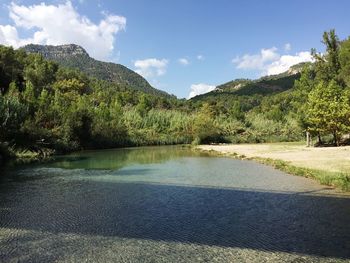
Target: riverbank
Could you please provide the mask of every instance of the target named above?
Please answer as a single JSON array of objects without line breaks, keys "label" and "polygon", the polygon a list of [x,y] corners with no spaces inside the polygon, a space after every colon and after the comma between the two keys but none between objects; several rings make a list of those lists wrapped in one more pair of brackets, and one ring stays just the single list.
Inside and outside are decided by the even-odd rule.
[{"label": "riverbank", "polygon": [[350,146],[336,147],[307,147],[301,143],[267,143],[265,144],[242,144],[236,145],[232,144],[214,145],[201,145],[196,148],[202,151],[212,152],[243,159],[248,159],[255,160],[259,162],[274,166],[276,168],[291,174],[312,178],[325,185],[338,187],[346,191],[350,191]]},{"label": "riverbank", "polygon": [[[76,150],[76,151],[57,152],[51,149],[46,148],[40,149],[41,150],[36,152],[28,150],[16,150],[12,148],[0,148],[0,167],[10,164],[27,164],[35,162],[42,162],[49,161],[56,158],[58,156],[62,156],[71,154],[76,153],[90,151],[107,150],[124,149],[152,147],[173,146],[176,145],[143,145],[145,146],[139,145],[141,146],[130,146],[110,148],[93,148]],[[179,144],[175,146],[180,146],[183,148],[187,148],[191,149],[191,144]]]},{"label": "riverbank", "polygon": [[9,163],[28,163],[40,161],[50,159],[54,154],[55,156],[55,151],[50,149],[40,149],[40,151],[32,151],[24,149],[23,150],[11,148],[12,147],[5,147],[4,145],[0,144],[0,166],[3,166],[8,164]]}]

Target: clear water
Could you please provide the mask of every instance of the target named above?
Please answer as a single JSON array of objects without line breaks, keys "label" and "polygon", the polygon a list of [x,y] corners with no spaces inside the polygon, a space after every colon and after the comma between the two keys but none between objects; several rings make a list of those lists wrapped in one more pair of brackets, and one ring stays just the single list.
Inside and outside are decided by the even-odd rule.
[{"label": "clear water", "polygon": [[308,179],[289,175],[254,162],[207,156],[182,147],[146,147],[142,148],[83,152],[58,158],[51,163],[22,166],[2,171],[0,186],[0,262],[7,262],[164,262],[272,262],[329,262],[350,260],[350,197]]}]

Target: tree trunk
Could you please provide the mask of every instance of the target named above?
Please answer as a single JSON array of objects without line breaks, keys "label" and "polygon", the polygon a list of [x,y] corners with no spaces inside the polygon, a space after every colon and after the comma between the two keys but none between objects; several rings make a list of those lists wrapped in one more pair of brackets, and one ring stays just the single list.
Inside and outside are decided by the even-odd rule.
[{"label": "tree trunk", "polygon": [[310,136],[310,132],[307,131],[306,134],[306,146],[309,147],[311,146]]},{"label": "tree trunk", "polygon": [[335,131],[333,131],[333,135],[334,143],[336,146],[339,146],[339,141],[337,136],[337,132]]},{"label": "tree trunk", "polygon": [[320,132],[319,131],[317,137],[318,135],[318,144],[321,145],[323,144]]}]

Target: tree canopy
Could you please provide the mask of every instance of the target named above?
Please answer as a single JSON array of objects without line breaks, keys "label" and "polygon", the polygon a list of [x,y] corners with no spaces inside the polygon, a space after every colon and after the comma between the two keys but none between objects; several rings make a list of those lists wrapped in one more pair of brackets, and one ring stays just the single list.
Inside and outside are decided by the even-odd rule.
[{"label": "tree canopy", "polygon": [[323,54],[313,50],[314,63],[304,63],[301,73],[285,73],[275,76],[265,77],[255,81],[238,80],[222,85],[219,90],[188,100],[149,94],[137,90],[127,85],[89,77],[77,69],[65,68],[36,54],[26,54],[22,49],[16,50],[10,47],[0,46],[0,148],[28,149],[35,151],[44,147],[53,151],[62,152],[87,148],[99,148],[125,146],[212,142],[266,142],[303,140],[305,130],[318,136],[321,142],[328,142],[330,137],[333,143],[338,145],[344,142],[343,135],[350,132],[350,38],[340,41],[332,29],[322,35],[326,50]]}]

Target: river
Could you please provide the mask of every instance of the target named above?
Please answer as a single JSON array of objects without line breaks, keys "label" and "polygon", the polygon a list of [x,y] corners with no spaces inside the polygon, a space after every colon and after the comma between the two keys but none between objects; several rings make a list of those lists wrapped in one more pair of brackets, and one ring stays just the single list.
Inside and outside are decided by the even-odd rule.
[{"label": "river", "polygon": [[60,157],[51,162],[10,167],[2,170],[0,178],[0,262],[205,262],[350,262],[350,196],[306,178],[289,175],[258,163],[222,157],[214,157],[179,146],[167,146],[82,152]]}]

